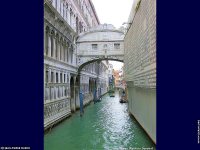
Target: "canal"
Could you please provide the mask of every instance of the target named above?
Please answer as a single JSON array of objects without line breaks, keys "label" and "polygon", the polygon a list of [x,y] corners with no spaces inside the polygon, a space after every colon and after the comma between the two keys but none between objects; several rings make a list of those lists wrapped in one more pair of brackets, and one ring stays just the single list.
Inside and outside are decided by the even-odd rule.
[{"label": "canal", "polygon": [[155,146],[134,118],[129,115],[128,110],[127,104],[123,104],[119,103],[119,94],[117,90],[115,93],[115,97],[109,97],[108,94],[103,97],[101,102],[94,104],[92,103],[88,106],[84,108],[84,113],[83,117],[80,117],[80,112],[78,111],[69,118],[65,120],[56,126],[49,132],[45,134],[44,139],[44,146],[45,150],[107,150],[130,149],[134,149],[151,148],[151,150],[155,149]]}]

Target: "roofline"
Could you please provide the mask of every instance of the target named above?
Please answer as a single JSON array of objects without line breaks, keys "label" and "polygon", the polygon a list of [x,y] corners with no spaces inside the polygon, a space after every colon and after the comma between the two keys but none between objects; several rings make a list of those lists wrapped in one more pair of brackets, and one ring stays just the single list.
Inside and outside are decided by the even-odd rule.
[{"label": "roofline", "polygon": [[90,0],[88,0],[91,6],[95,16],[98,23],[99,25],[100,23],[99,18],[98,17],[94,6],[92,1]]},{"label": "roofline", "polygon": [[78,37],[81,37],[88,34],[98,32],[116,32],[124,34],[122,31],[115,29],[117,30],[107,29],[103,29],[105,30],[98,29],[100,30],[96,29],[98,30],[93,30],[86,32],[84,32],[78,35]]},{"label": "roofline", "polygon": [[134,0],[134,2],[133,2],[131,10],[129,15],[128,22],[129,23],[128,25],[129,27],[131,22],[132,23],[135,15],[136,13],[136,8],[139,1],[142,1],[140,0]]},{"label": "roofline", "polygon": [[98,43],[103,42],[101,43],[110,42],[123,42],[125,40],[121,39],[116,39],[118,40],[100,40],[102,41],[96,40],[91,41],[93,40],[89,41],[90,40],[79,41],[78,39],[76,43],[85,43],[85,42],[89,43],[93,43],[100,42]]}]

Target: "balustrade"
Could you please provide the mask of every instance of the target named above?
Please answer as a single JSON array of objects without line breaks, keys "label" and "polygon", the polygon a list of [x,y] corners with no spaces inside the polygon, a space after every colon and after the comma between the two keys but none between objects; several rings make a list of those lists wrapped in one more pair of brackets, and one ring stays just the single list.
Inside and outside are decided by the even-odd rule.
[{"label": "balustrade", "polygon": [[65,113],[70,112],[70,99],[66,99],[62,100],[50,103],[44,105],[44,118],[46,122],[48,118],[50,120],[53,119],[54,116],[60,113],[64,113],[65,111]]}]

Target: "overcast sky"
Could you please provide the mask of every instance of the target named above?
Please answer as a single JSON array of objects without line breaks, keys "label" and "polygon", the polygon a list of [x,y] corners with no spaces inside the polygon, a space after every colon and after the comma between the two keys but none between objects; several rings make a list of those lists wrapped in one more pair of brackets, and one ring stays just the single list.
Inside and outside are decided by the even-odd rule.
[{"label": "overcast sky", "polygon": [[[92,0],[93,3],[99,19],[101,24],[105,23],[109,24],[113,24],[116,28],[119,28],[123,23],[128,21],[128,19],[131,9],[132,5],[134,1],[135,0]],[[110,61],[113,65],[114,69],[119,69],[122,67],[122,63],[114,61]]]},{"label": "overcast sky", "polygon": [[102,25],[104,23],[112,24],[117,28],[118,28],[124,23],[122,22],[127,22],[130,12],[132,5],[134,0],[92,0],[93,3],[99,19]]}]

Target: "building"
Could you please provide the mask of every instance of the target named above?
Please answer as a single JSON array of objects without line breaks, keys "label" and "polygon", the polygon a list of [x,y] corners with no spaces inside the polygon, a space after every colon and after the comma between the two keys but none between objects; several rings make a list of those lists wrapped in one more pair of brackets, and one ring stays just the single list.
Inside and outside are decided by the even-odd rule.
[{"label": "building", "polygon": [[124,90],[126,86],[126,82],[124,76],[124,64],[121,69],[119,71],[119,83],[120,81],[119,86],[121,86]]},{"label": "building", "polygon": [[[97,91],[97,97],[98,97],[103,94],[109,89],[108,86],[108,75],[107,77],[108,71],[107,73],[108,67],[108,60],[112,60],[123,61],[124,50],[124,46],[123,42],[124,34],[123,32],[116,29],[113,25],[109,24],[102,24],[92,28],[87,32],[79,34],[79,36],[76,42],[77,46],[78,63],[79,67],[80,68],[85,67],[84,66],[92,63],[93,62],[97,63],[97,72],[98,76],[96,79]],[[101,70],[105,71],[104,72],[103,74]],[[99,68],[98,66],[99,63]]]},{"label": "building", "polygon": [[118,70],[113,70],[113,74],[115,81],[115,86],[119,86],[120,84],[120,73],[119,75],[120,71]]},{"label": "building", "polygon": [[114,83],[113,70],[113,65],[109,63],[108,66],[108,78],[109,86],[109,90],[112,90],[114,87]]},{"label": "building", "polygon": [[127,82],[128,89],[129,111],[136,119],[155,143],[156,143],[156,0],[135,0],[129,17],[128,23],[127,30],[124,40],[124,44],[125,50],[124,57],[125,69],[124,67],[125,75],[125,79]]},{"label": "building", "polygon": [[[89,64],[83,68],[79,75],[78,70],[78,62],[76,41],[79,35],[100,24],[99,20],[94,7],[91,0],[45,0],[44,3],[44,128],[46,129],[52,126],[57,122],[70,115],[75,110],[80,107],[79,94],[81,91],[84,96],[84,105],[90,102],[94,97],[93,93],[97,84],[101,88],[99,94],[107,92],[104,88],[104,84],[106,84],[103,77],[101,76],[105,76],[107,70],[106,63],[102,62],[98,63],[93,63]],[[96,81],[97,76],[99,76],[100,81]],[[100,71],[97,69],[98,67]]]}]

